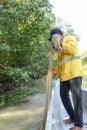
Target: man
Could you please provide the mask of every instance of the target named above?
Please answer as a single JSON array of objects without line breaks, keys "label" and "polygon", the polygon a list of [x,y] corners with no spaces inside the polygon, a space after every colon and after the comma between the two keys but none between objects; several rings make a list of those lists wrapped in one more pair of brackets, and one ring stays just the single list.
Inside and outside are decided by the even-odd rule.
[{"label": "man", "polygon": [[[66,110],[70,117],[69,119],[65,119],[64,122],[64,123],[68,124],[73,123],[76,125],[70,130],[82,130],[83,124],[83,116],[82,99],[82,93],[81,89],[83,73],[82,65],[78,49],[78,47],[76,39],[72,36],[64,36],[63,33],[60,28],[53,28],[50,33],[50,36],[48,40],[50,41],[53,47],[57,52],[58,50],[58,64],[55,69],[54,71],[54,75],[57,75],[59,77],[60,81],[60,96],[63,104]],[[74,109],[72,106],[69,96],[69,90],[71,90],[73,101]]]}]

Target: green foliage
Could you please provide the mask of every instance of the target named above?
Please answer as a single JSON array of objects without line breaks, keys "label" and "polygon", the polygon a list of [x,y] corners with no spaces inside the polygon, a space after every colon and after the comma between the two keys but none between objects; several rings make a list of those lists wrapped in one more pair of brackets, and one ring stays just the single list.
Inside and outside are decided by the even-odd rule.
[{"label": "green foliage", "polygon": [[6,69],[5,69],[1,71],[0,72],[0,84],[1,82],[0,87],[0,93],[5,92],[3,91],[8,91],[14,89],[16,87],[20,87],[22,85],[23,87],[23,85],[31,82],[30,79],[30,77],[28,71],[24,70],[20,68],[8,68]]},{"label": "green foliage", "polygon": [[[47,50],[48,46],[47,43],[47,39],[48,29],[49,29],[51,25],[50,22],[54,21],[53,20],[52,16],[50,15],[51,7],[47,1],[35,0],[37,1],[31,0],[27,1],[23,0],[23,1],[10,0],[1,7],[0,8],[1,15],[0,20],[1,25],[0,26],[0,31],[1,29],[0,36],[0,48],[1,52],[0,55],[1,63],[3,66],[20,67],[29,66],[29,69],[33,69],[33,67],[36,67],[36,68],[42,64],[41,61],[43,58],[46,62],[45,55],[47,54]],[[39,64],[37,65],[31,65],[35,63],[36,62]],[[35,68],[34,69],[35,72]]]},{"label": "green foliage", "polygon": [[0,95],[0,108],[10,105],[13,105],[27,101],[29,99],[28,96],[32,94],[38,93],[38,92],[42,93],[45,92],[45,88],[46,90],[45,85],[45,77],[40,79],[35,80],[31,80],[31,83],[29,84],[24,85],[26,86],[20,86],[19,88],[15,88],[15,89],[8,92],[4,93]]},{"label": "green foliage", "polygon": [[[54,17],[51,11],[51,6],[47,0],[9,0],[7,1],[2,1],[2,5],[0,5],[0,95],[1,93],[0,101],[0,105],[2,106],[11,103],[16,103],[25,100],[27,96],[30,93],[32,93],[37,90],[35,88],[31,88],[32,84],[31,78],[35,79],[40,77],[45,74],[46,74],[48,67],[47,69],[48,63],[48,56],[49,46],[47,38],[49,33],[49,31],[54,21]],[[25,84],[29,84],[29,88],[24,88]],[[10,93],[6,94],[8,90],[9,92]]]},{"label": "green foliage", "polygon": [[81,56],[83,65],[86,65],[87,63],[87,50],[86,50],[84,51],[83,51]]},{"label": "green foliage", "polygon": [[22,102],[27,101],[27,96],[31,95],[29,94],[33,94],[37,92],[38,92],[37,88],[33,88],[29,87],[31,88],[25,87],[19,87],[21,88],[17,88],[13,91],[7,92],[9,93],[1,94],[0,97],[0,107],[4,107],[5,106],[17,104]]},{"label": "green foliage", "polygon": [[86,50],[82,52],[81,57],[83,67],[84,71],[83,83],[83,87],[86,88],[87,88],[87,50]]},{"label": "green foliage", "polygon": [[0,95],[0,107],[4,106],[5,104],[5,95]]},{"label": "green foliage", "polygon": [[[5,2],[2,3],[4,4],[0,6],[0,93],[4,93],[0,95],[0,105],[3,106],[10,103],[16,103],[25,100],[28,94],[35,92],[36,90],[35,88],[31,88],[32,84],[31,78],[35,79],[39,78],[47,73],[49,58],[49,44],[47,39],[49,34],[49,31],[52,27],[55,22],[55,18],[53,14],[52,13],[52,7],[49,3],[48,0],[9,0]],[[65,28],[65,32],[68,28],[68,32],[74,34],[74,30],[72,29],[71,25],[68,25],[68,23],[64,24],[61,23],[64,23],[60,20],[61,27],[63,24],[63,28]],[[25,90],[24,88],[25,84],[29,84],[29,88],[25,87]],[[6,90],[11,92],[5,95]],[[54,59],[56,63],[56,56],[54,56]]]},{"label": "green foliage", "polygon": [[49,44],[47,42],[48,30],[50,30],[52,24],[50,24],[54,21],[54,17],[51,12],[51,6],[47,0],[42,1],[42,0],[16,0],[10,0],[6,2],[1,6],[0,7],[0,55],[0,80],[2,87],[4,83],[5,82],[9,82],[15,85],[16,86],[23,83],[24,82],[25,83],[29,80],[29,76],[36,78],[41,76],[47,72],[48,58],[48,54],[47,56]]},{"label": "green foliage", "polygon": [[18,68],[10,68],[12,69],[8,70],[7,75],[9,77],[13,80],[12,81],[16,87],[16,83],[18,85],[23,85],[24,82],[24,84],[29,82],[29,76],[28,72],[23,70],[24,69]]}]

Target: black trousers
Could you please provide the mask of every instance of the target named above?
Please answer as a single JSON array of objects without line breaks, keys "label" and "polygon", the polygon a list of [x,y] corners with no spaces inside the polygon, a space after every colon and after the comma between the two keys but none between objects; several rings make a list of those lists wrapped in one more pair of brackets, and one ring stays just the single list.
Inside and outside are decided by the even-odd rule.
[{"label": "black trousers", "polygon": [[[82,90],[81,92],[82,79],[81,77],[78,77],[74,78],[70,80],[62,82],[60,82],[60,96],[63,104],[66,110],[70,117],[70,119],[74,120],[75,124],[75,126],[77,126],[82,127],[83,125],[83,115],[82,100]],[[71,90],[72,97],[73,101],[73,107],[69,96],[69,91]]]}]

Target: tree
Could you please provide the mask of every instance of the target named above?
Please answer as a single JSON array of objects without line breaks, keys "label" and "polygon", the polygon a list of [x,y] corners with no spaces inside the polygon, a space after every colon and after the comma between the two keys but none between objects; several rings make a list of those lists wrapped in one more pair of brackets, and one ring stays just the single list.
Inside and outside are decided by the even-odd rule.
[{"label": "tree", "polygon": [[0,0],[0,4],[3,4],[9,0]]},{"label": "tree", "polygon": [[78,42],[80,38],[75,32],[75,31],[69,21],[65,21],[59,17],[57,19],[56,26],[57,26],[62,29],[65,35],[73,35],[77,40]]},{"label": "tree", "polygon": [[[54,21],[54,17],[51,12],[51,6],[47,0],[42,1],[42,0],[17,0],[10,0],[6,2],[0,7],[1,16],[0,17],[0,52],[1,50],[0,57],[0,80],[2,84],[2,87],[4,82],[16,82],[17,84],[18,77],[18,73],[21,73],[20,69],[24,70],[22,72],[27,71],[29,76],[33,77],[34,78],[39,77],[43,74],[46,73],[46,66],[48,63],[47,59],[48,47],[47,39],[48,33]],[[22,76],[24,75],[19,74]],[[19,71],[18,69],[19,67]],[[15,68],[15,72],[14,70]],[[16,72],[17,70],[17,74]]]},{"label": "tree", "polygon": [[87,50],[86,50],[84,51],[83,51],[81,56],[83,64],[83,65],[87,65]]}]

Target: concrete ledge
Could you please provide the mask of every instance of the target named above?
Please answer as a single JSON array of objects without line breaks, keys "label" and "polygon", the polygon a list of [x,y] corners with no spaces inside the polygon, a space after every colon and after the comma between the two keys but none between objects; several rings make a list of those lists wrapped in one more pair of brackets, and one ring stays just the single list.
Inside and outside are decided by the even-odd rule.
[{"label": "concrete ledge", "polygon": [[82,94],[83,102],[82,100],[83,104],[83,108],[84,106],[87,110],[87,89],[82,89]]}]

